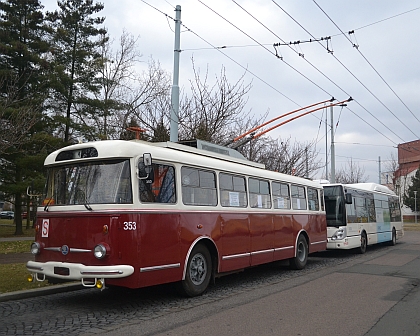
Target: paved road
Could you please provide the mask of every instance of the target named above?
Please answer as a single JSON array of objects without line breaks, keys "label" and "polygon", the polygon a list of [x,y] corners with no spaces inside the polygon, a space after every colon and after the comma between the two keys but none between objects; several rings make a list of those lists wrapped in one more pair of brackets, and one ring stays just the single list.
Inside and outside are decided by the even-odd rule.
[{"label": "paved road", "polygon": [[253,335],[364,335],[368,336],[401,335],[420,335],[420,232],[407,232],[403,240],[394,247],[382,246],[369,248],[365,256],[352,253],[324,252],[311,256],[307,268],[302,271],[289,271],[284,263],[275,263],[218,279],[205,295],[191,299],[180,298],[175,293],[172,286],[159,286],[138,290],[110,289],[102,292],[92,289],[85,289],[69,293],[61,293],[0,303],[0,335],[34,334],[101,335]]}]

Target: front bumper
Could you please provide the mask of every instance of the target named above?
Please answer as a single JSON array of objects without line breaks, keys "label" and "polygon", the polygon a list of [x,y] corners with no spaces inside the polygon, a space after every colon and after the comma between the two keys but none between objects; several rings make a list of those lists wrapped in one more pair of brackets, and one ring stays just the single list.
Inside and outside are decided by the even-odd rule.
[{"label": "front bumper", "polygon": [[36,279],[48,277],[67,280],[79,280],[96,278],[111,279],[127,277],[134,273],[134,267],[129,265],[98,266],[88,266],[78,263],[57,262],[53,261],[43,263],[43,262],[28,261],[26,265],[27,269],[30,273],[36,274]]}]

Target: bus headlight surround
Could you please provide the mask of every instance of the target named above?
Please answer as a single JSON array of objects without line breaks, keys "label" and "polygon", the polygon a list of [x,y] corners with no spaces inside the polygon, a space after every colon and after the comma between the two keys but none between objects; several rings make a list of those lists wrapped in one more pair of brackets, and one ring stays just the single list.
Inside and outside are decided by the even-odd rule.
[{"label": "bus headlight surround", "polygon": [[109,247],[105,244],[101,243],[101,244],[96,245],[93,252],[95,257],[98,259],[104,259],[107,254],[109,250]]},{"label": "bus headlight surround", "polygon": [[339,229],[332,235],[331,240],[341,240],[345,238],[346,236],[346,232],[344,228],[341,228]]},{"label": "bus headlight surround", "polygon": [[31,245],[31,246],[30,250],[33,255],[36,255],[40,253],[41,251],[41,245],[37,242],[33,242]]}]

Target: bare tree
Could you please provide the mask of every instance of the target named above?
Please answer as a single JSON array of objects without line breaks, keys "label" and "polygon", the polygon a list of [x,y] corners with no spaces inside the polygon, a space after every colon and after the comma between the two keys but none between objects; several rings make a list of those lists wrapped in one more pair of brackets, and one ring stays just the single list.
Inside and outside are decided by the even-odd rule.
[{"label": "bare tree", "polygon": [[105,42],[101,46],[101,54],[102,66],[100,70],[101,84],[101,90],[95,94],[95,98],[100,102],[100,110],[94,121],[97,130],[99,138],[105,139],[118,137],[121,131],[120,118],[118,118],[118,112],[125,109],[124,99],[126,95],[131,89],[132,82],[136,79],[135,66],[141,56],[137,48],[137,39],[124,30],[120,37],[117,50],[113,52],[112,47],[113,41],[103,37],[100,39]]},{"label": "bare tree", "polygon": [[200,74],[200,70],[195,68],[193,59],[194,80],[190,80],[191,86],[191,98],[185,98],[179,118],[180,122],[180,138],[187,139],[193,139],[195,138],[216,143],[221,143],[225,142],[230,129],[235,122],[241,115],[246,104],[247,100],[246,96],[251,88],[251,84],[244,84],[242,75],[235,83],[231,84],[227,78],[225,69],[223,66],[218,77],[217,76],[215,85],[209,85],[208,72],[208,68],[203,79]]},{"label": "bare tree", "polygon": [[290,138],[283,140],[282,139],[267,141],[265,146],[260,150],[257,161],[265,164],[267,169],[301,177],[311,178],[314,174],[321,166],[321,160],[317,159],[317,152],[313,149],[315,148],[313,143],[300,143],[296,141],[292,144]]},{"label": "bare tree", "polygon": [[348,161],[345,168],[342,168],[337,171],[336,170],[335,176],[336,182],[339,183],[349,184],[354,183],[361,183],[366,182],[369,178],[369,176],[365,177],[365,169],[356,164],[351,160],[349,161]]},{"label": "bare tree", "polygon": [[159,63],[151,59],[148,64],[148,70],[143,72],[133,83],[133,87],[126,98],[126,110],[119,114],[120,120],[120,124],[123,128],[134,120],[150,134],[150,140],[157,141],[169,140],[169,136],[167,139],[162,139],[163,134],[168,134],[170,113],[170,98],[169,94],[171,85],[170,82],[170,76],[166,71],[162,69]]},{"label": "bare tree", "polygon": [[384,164],[385,171],[388,176],[387,181],[385,182],[392,190],[396,191],[397,187],[396,188],[397,184],[396,173],[399,167],[398,163],[398,159],[395,154],[394,152],[391,152],[389,160],[385,161],[385,166]]}]

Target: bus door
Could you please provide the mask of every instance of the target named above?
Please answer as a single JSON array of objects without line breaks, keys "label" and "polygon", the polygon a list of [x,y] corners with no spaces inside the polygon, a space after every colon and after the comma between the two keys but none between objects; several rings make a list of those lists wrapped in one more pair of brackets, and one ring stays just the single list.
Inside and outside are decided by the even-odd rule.
[{"label": "bus door", "polygon": [[182,275],[182,262],[180,254],[180,216],[178,211],[176,211],[175,168],[173,166],[159,163],[152,163],[150,157],[150,162],[140,161],[138,166],[139,170],[138,188],[141,205],[141,211],[138,216],[138,222],[140,234],[137,242],[139,246],[140,274],[140,285],[144,286],[167,282],[180,280]]},{"label": "bus door", "polygon": [[250,239],[249,218],[248,214],[238,213],[223,213],[220,217],[221,226],[222,256],[222,260],[220,270],[221,272],[225,272],[250,266]]},{"label": "bus door", "polygon": [[220,201],[222,209],[220,216],[221,239],[222,245],[221,256],[222,257],[220,271],[225,272],[250,266],[250,229],[249,216],[246,210],[248,203],[245,177],[237,175],[225,173],[220,173],[219,176]]},{"label": "bus door", "polygon": [[[249,218],[250,224],[251,254],[251,265],[256,265],[273,261],[274,255],[274,227],[273,214],[271,210],[271,202],[269,181],[252,178],[249,178],[248,182],[250,199],[250,207],[256,211],[251,213]],[[270,209],[270,213],[266,211]]]}]

